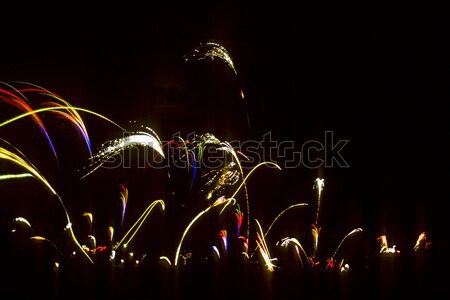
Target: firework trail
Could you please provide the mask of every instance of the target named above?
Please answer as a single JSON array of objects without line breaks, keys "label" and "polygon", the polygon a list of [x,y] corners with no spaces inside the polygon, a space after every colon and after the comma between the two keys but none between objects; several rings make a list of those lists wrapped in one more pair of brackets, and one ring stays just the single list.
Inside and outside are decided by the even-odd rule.
[{"label": "firework trail", "polygon": [[388,246],[387,239],[386,235],[382,235],[376,239],[379,240],[381,245],[380,253],[387,252],[385,251],[389,248]]},{"label": "firework trail", "polygon": [[32,228],[31,223],[26,219],[22,217],[18,217],[14,219],[15,222],[22,223],[26,225],[30,228]]},{"label": "firework trail", "polygon": [[[51,112],[61,116],[70,121],[77,127],[83,136],[90,152],[92,152],[91,145],[84,122],[78,113],[80,111],[94,115],[112,124],[125,131],[121,126],[104,116],[91,110],[73,106],[68,102],[57,95],[51,92],[46,89],[34,84],[23,82],[18,82],[31,87],[24,88],[20,90],[6,83],[0,82],[10,88],[13,91],[10,91],[0,88],[0,100],[21,109],[24,113],[0,123],[0,127],[4,126],[29,116],[37,123],[49,142],[50,146],[54,149],[44,125],[40,119],[37,113],[47,112]],[[41,103],[48,106],[36,109],[32,109],[27,99],[23,94],[32,93],[49,97],[53,100]]]},{"label": "firework trail", "polygon": [[114,233],[114,228],[112,226],[108,226],[108,236],[111,243],[113,241]]},{"label": "firework trail", "polygon": [[219,234],[219,236],[220,236],[224,246],[225,250],[226,253],[228,250],[228,244],[227,231],[225,230],[221,230]]},{"label": "firework trail", "polygon": [[362,228],[357,228],[355,229],[354,229],[345,236],[341,241],[337,247],[331,258],[330,258],[332,263],[337,253],[341,246],[347,238],[353,235],[354,234],[359,233],[363,231]]},{"label": "firework trail", "polygon": [[315,224],[317,227],[318,223],[319,213],[320,208],[320,204],[322,191],[324,187],[324,179],[316,178],[314,188],[317,189],[317,207]]},{"label": "firework trail", "polygon": [[165,256],[162,256],[158,259],[165,261],[166,262],[171,266],[172,264],[169,258]]},{"label": "firework trail", "polygon": [[23,82],[19,82],[30,86],[32,87],[23,88],[19,90],[22,93],[28,93],[30,92],[39,94],[60,102],[48,101],[42,103],[42,105],[49,107],[68,107],[65,109],[67,112],[59,110],[52,111],[53,113],[71,122],[78,130],[82,135],[84,139],[88,149],[90,157],[92,156],[92,148],[89,136],[85,125],[83,120],[76,110],[74,109],[72,105],[61,97],[54,93],[44,88],[34,84]]},{"label": "firework trail", "polygon": [[[229,53],[226,48],[221,45],[217,43],[211,42],[207,42],[201,44],[183,56],[186,61],[199,61],[207,59],[213,60],[217,58],[221,60],[227,64],[229,68],[233,71],[235,78],[237,78],[238,74],[231,57]],[[245,103],[245,96],[242,87],[239,92],[239,96],[242,102]],[[245,110],[248,128],[250,128],[250,120],[249,115],[247,109]]]},{"label": "firework trail", "polygon": [[236,236],[239,237],[242,224],[244,216],[244,214],[245,213],[241,212],[239,204],[237,204],[236,210],[234,214],[237,220],[237,232]]},{"label": "firework trail", "polygon": [[239,171],[233,169],[236,163],[232,162],[230,164],[218,170],[212,170],[202,176],[203,177],[208,177],[208,179],[204,186],[207,187],[212,186],[207,195],[207,199],[211,199],[214,193],[222,190],[226,186],[230,186],[234,185],[238,182],[239,178]]},{"label": "firework trail", "polygon": [[231,69],[236,76],[237,72],[234,66],[234,64],[226,48],[221,45],[217,43],[211,42],[206,42],[208,43],[201,44],[197,47],[185,55],[184,56],[185,61],[195,60],[200,61],[200,60],[209,59],[213,60],[217,58],[225,62]]},{"label": "firework trail", "polygon": [[[293,238],[285,238],[278,242],[277,241],[277,245],[281,242],[281,247],[287,247],[290,243],[294,243],[297,254],[303,268],[303,262],[300,254],[300,250],[302,252],[312,268],[319,264],[319,261],[317,261],[318,255],[318,245],[320,236],[321,228],[316,225],[318,224],[311,224],[312,228],[311,231],[313,238],[313,251],[311,256],[307,255],[303,247],[297,239]],[[360,228],[356,228],[349,232],[340,242],[334,252],[332,256],[326,260],[326,269],[333,269],[335,262],[335,257],[338,251],[344,242],[350,237],[355,234],[364,231]],[[316,217],[316,223],[317,221],[321,195],[324,184],[324,179],[317,178],[315,181],[315,187],[318,193],[318,205]],[[273,223],[284,213],[288,210],[294,207],[301,206],[306,206],[306,203],[292,205],[281,212],[275,219],[272,223]],[[270,231],[268,230],[266,234]]]},{"label": "firework trail", "polygon": [[7,120],[0,123],[0,128],[7,125],[27,117],[30,116],[38,114],[36,113],[49,112],[63,110],[71,109],[72,110],[85,112],[96,116],[116,126],[122,130],[124,131],[126,130],[119,125],[106,117],[93,111],[86,109],[77,107],[69,106],[55,106],[53,107],[47,107],[36,109],[32,111],[29,111],[12,118]]},{"label": "firework trail", "polygon": [[117,155],[126,149],[136,146],[147,146],[155,150],[164,158],[165,158],[162,148],[161,142],[157,136],[152,133],[142,132],[144,131],[137,131],[126,137],[113,140],[107,142],[102,145],[102,150],[96,155],[91,158],[93,162],[89,165],[92,166],[97,165],[93,169],[80,178],[82,179],[86,177],[91,174],[99,168],[111,158]]},{"label": "firework trail", "polygon": [[393,245],[393,247],[389,247],[388,244],[386,235],[382,235],[376,239],[380,241],[380,247],[381,245],[380,252],[381,253],[400,253],[400,251],[398,250],[396,250],[396,245]]},{"label": "firework trail", "polygon": [[213,248],[211,249],[215,252],[219,259],[221,258],[218,248],[214,245],[211,247]]},{"label": "firework trail", "polygon": [[121,190],[120,192],[121,196],[122,206],[121,225],[123,226],[124,217],[127,203],[128,199],[128,189],[122,184],[119,185],[119,186]]},{"label": "firework trail", "polygon": [[414,247],[414,251],[417,252],[419,250],[420,246],[422,243],[422,242],[426,241],[426,234],[427,233],[423,232],[418,236],[418,238]]},{"label": "firework trail", "polygon": [[57,195],[59,195],[57,193],[45,178],[40,174],[35,166],[28,162],[23,158],[16,154],[4,148],[0,147],[0,159],[3,159],[11,162],[18,165],[23,168],[27,170],[31,175],[39,180],[49,189],[52,194]]},{"label": "firework trail", "polygon": [[0,123],[0,127],[2,127],[9,124],[29,116],[37,113],[55,111],[71,109],[88,113],[96,116],[107,121],[116,126],[122,130],[125,131],[125,129],[113,121],[102,115],[90,110],[84,108],[69,106],[58,106],[54,107],[47,107],[36,109],[32,111],[26,112],[17,116]]},{"label": "firework trail", "polygon": [[[31,93],[34,95],[38,95],[51,98],[54,101],[47,101],[40,103],[46,107],[44,108],[57,107],[60,109],[49,111],[71,122],[78,130],[82,135],[86,143],[91,158],[92,154],[92,147],[86,127],[81,117],[72,105],[61,97],[50,91],[35,84],[23,82],[19,82],[19,83],[27,86],[25,88],[17,89],[5,83],[3,83],[15,91],[17,95],[9,91],[9,96],[15,96],[11,99],[3,99],[8,103],[12,104],[26,112],[33,112],[33,110],[29,104],[25,94]],[[31,115],[38,124],[46,137],[56,157],[56,152],[50,139],[47,131],[40,120],[36,113]],[[0,100],[2,100],[1,93],[0,91]]]},{"label": "firework trail", "polygon": [[[22,158],[16,154],[11,152],[4,148],[0,147],[0,159],[5,159],[3,160],[9,161],[25,169],[37,179],[45,185],[51,193],[57,197],[65,213],[67,224],[66,229],[69,230],[72,239],[77,246],[81,249],[82,248],[75,236],[72,228],[72,224],[68,213],[63,201],[57,192],[53,188],[50,184],[39,172],[36,167]],[[89,256],[87,254],[86,256],[91,263],[93,263]]]},{"label": "firework trail", "polygon": [[313,254],[314,252],[314,257],[317,257],[318,247],[319,239],[321,228],[322,227],[317,228],[313,223],[312,225],[312,232],[314,244],[314,249]]},{"label": "firework trail", "polygon": [[89,220],[89,224],[92,225],[93,221],[93,217],[92,213],[88,212],[84,212],[82,215],[83,217],[87,217]]},{"label": "firework trail", "polygon": [[185,229],[183,233],[177,248],[174,260],[174,266],[178,266],[178,261],[180,254],[181,248],[183,241],[189,230],[192,226],[200,217],[206,213],[212,208],[216,207],[223,204],[226,205],[222,208],[221,213],[225,207],[232,203],[232,199],[225,199],[224,197],[220,197],[222,198],[217,199],[212,205],[207,207],[207,208],[196,215],[191,221]]},{"label": "firework trail", "polygon": [[[24,224],[34,235],[34,229],[32,227],[30,222],[26,219],[22,217],[16,217],[15,219],[14,217],[14,222],[20,224]],[[14,232],[16,231],[16,228],[15,228],[11,231]]]},{"label": "firework trail", "polygon": [[[258,164],[245,176],[245,177],[240,185],[236,190],[232,196],[229,198],[235,198],[235,197],[243,186],[245,186],[245,190],[247,207],[247,238],[248,238],[250,234],[249,232],[250,228],[250,223],[249,225],[250,219],[250,207],[248,195],[247,190],[246,183],[249,177],[255,170],[261,166],[266,165],[270,165],[274,166],[279,170],[281,170],[281,167],[280,167],[276,164],[272,162],[262,162]],[[247,245],[249,246],[249,241],[247,241]]]},{"label": "firework trail", "polygon": [[[164,211],[165,209],[165,204],[163,200],[155,200],[157,201],[152,202],[144,211],[134,224],[131,227],[123,237],[113,248],[114,250],[118,249],[123,243],[124,248],[126,248],[131,241],[144,223],[147,218],[155,206],[159,204]],[[110,228],[110,238],[112,242],[112,238],[113,232],[112,227],[108,227]],[[127,238],[131,233],[131,235],[127,240]]]},{"label": "firework trail", "polygon": [[[35,176],[31,173],[21,173],[19,174],[4,174],[0,175],[0,180],[4,180],[17,179],[33,177]],[[30,164],[28,165],[32,165],[31,163],[21,151],[16,147],[6,140],[0,138],[0,142],[1,141],[9,146],[9,147],[13,148],[16,153],[20,154],[20,155],[23,159],[24,162]]]},{"label": "firework trail", "polygon": [[89,237],[90,239],[91,240],[93,245],[92,245],[93,247],[91,248],[96,249],[97,247],[96,240],[95,236],[91,235],[88,235],[88,239]]},{"label": "firework trail", "polygon": [[[232,161],[222,168],[217,168],[209,171],[202,175],[200,178],[206,181],[203,185],[202,193],[205,189],[209,190],[206,196],[207,200],[214,199],[217,194],[222,194],[223,188],[226,186],[234,185],[239,179],[240,174],[242,174],[242,170],[240,166],[240,161],[230,144],[226,142],[222,142],[216,138],[213,134],[207,133],[195,137],[192,141],[186,141],[181,137],[177,135],[177,139],[181,142],[171,141],[164,145],[174,144],[178,147],[174,149],[181,149],[184,157],[186,158],[187,172],[190,173],[190,165],[192,168],[191,190],[196,179],[197,169],[201,163],[207,147],[212,146],[218,151],[222,151],[231,155]],[[235,170],[239,167],[239,171]]]},{"label": "firework trail", "polygon": [[59,254],[63,257],[64,257],[64,255],[52,241],[48,239],[41,236],[34,236],[29,238],[32,240],[39,241],[43,241],[47,242],[55,249],[56,249]]},{"label": "firework trail", "polygon": [[[89,152],[89,156],[92,157],[92,148],[88,133],[86,129],[83,121],[76,111],[71,108],[72,106],[68,103],[63,100],[66,107],[71,107],[69,108],[68,109],[69,113],[63,112],[65,111],[55,110],[54,113],[67,120],[74,124],[83,137],[87,146]],[[51,107],[65,107],[63,106],[65,105],[54,102],[47,102],[45,103]]]},{"label": "firework trail", "polygon": [[[195,178],[195,161],[196,163],[195,156],[195,152],[194,152],[191,150],[189,148],[186,141],[180,136],[176,137],[181,141],[182,145],[179,146],[185,151],[185,153],[186,161],[190,156],[191,158],[192,164],[194,168],[192,183],[193,183]],[[189,173],[190,163],[188,160],[186,166],[188,167],[186,168],[188,173]],[[200,151],[200,155],[201,157],[201,153]],[[191,183],[191,186],[192,188],[192,184]],[[202,149],[201,147],[200,149]]]},{"label": "firework trail", "polygon": [[22,173],[18,174],[6,174],[0,175],[0,181],[5,180],[15,179],[19,179],[33,177],[33,175],[29,173]]},{"label": "firework trail", "polygon": [[[178,163],[178,159],[182,160],[183,156],[186,161],[186,170],[189,175],[190,170],[192,165],[192,174],[190,188],[191,191],[196,181],[197,169],[199,166],[203,153],[204,148],[204,144],[200,144],[194,140],[193,142],[189,141],[186,141],[179,135],[175,138],[179,141],[173,140],[165,143],[162,148],[175,145],[175,148],[169,148],[172,150],[176,149],[180,151],[177,157],[173,156]],[[171,155],[175,155],[172,152]]]},{"label": "firework trail", "polygon": [[273,261],[278,260],[275,258],[271,258],[271,256],[267,245],[264,237],[262,228],[258,220],[256,218],[255,220],[259,232],[255,233],[257,234],[257,238],[256,243],[262,257],[264,261],[268,271],[272,272],[274,271],[274,267],[276,267],[273,263]]},{"label": "firework trail", "polygon": [[37,124],[42,133],[45,137],[56,159],[57,159],[57,155],[52,141],[44,124],[36,112],[30,105],[28,101],[21,92],[7,84],[2,82],[5,86],[6,85],[14,90],[12,91],[5,90],[0,87],[0,101],[4,102],[13,106],[14,106],[24,112],[31,117],[33,121]]},{"label": "firework trail", "polygon": [[[280,217],[285,213],[291,209],[297,207],[304,207],[309,205],[306,203],[298,203],[290,206],[285,209],[278,214],[271,223],[268,229],[264,235],[263,234],[264,238],[266,238],[273,226]],[[256,250],[257,251],[259,247],[256,247],[254,252],[252,253],[251,258],[254,254]]]},{"label": "firework trail", "polygon": [[270,225],[268,229],[264,235],[264,237],[266,237],[276,222],[282,215],[288,211],[293,208],[300,207],[305,207],[309,205],[306,203],[296,203],[298,204],[294,204],[288,207],[279,213],[274,219]]},{"label": "firework trail", "polygon": [[[341,259],[341,260],[337,266],[336,270],[340,271],[341,273],[349,270],[349,265],[347,264],[344,265],[344,259]],[[330,269],[334,269],[335,265],[338,262],[332,258],[328,258],[326,261],[327,264],[325,270]]]},{"label": "firework trail", "polygon": [[[21,173],[19,174],[1,174],[0,176],[0,180],[4,180],[17,179],[33,177],[32,178],[35,176],[31,173]],[[13,148],[16,153],[20,154],[20,155],[22,158],[24,163],[29,165],[32,166],[32,164],[20,150],[16,147],[7,141],[1,138],[0,137],[0,141],[1,141],[9,146],[9,147]],[[19,157],[19,155],[16,156]]]},{"label": "firework trail", "polygon": [[[244,173],[239,159],[236,152],[228,142],[222,142],[213,135],[214,134],[206,133],[195,137],[192,141],[185,141],[179,136],[180,143],[173,141],[167,143],[163,146],[170,144],[174,144],[183,151],[187,161],[190,156],[192,164],[188,162],[187,166],[192,165],[193,167],[193,173],[191,187],[192,188],[196,178],[197,167],[200,163],[204,155],[207,146],[214,146],[217,151],[222,151],[227,154],[231,155],[232,160],[224,167],[211,170],[200,176],[200,180],[205,180],[201,189],[202,192],[208,191],[206,195],[206,200],[215,199],[221,195],[222,195],[225,187],[236,185],[240,178],[244,178]],[[250,206],[247,187],[245,179],[243,179],[241,186],[237,189],[244,187],[247,210],[247,236],[249,236],[250,224]],[[229,198],[235,198],[233,196]]]},{"label": "firework trail", "polygon": [[316,215],[315,224],[312,224],[312,232],[314,244],[314,248],[313,257],[317,257],[319,238],[321,229],[318,225],[319,214],[320,208],[321,197],[322,191],[324,187],[324,179],[318,178],[316,178],[314,182],[314,187],[317,191],[317,204]]},{"label": "firework trail", "polygon": [[[288,247],[290,243],[293,243],[295,245],[297,254],[299,259],[301,263],[302,269],[303,267],[303,261],[301,257],[299,248],[307,260],[309,260],[309,256],[306,253],[303,247],[299,241],[299,240],[295,238],[290,238],[286,237],[281,240],[281,243],[280,246],[283,247]],[[280,242],[277,242],[277,246]]]}]

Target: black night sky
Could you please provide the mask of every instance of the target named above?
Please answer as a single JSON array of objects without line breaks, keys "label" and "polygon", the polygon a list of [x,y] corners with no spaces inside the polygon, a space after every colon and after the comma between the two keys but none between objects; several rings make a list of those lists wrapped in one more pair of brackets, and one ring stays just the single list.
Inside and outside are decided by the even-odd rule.
[{"label": "black night sky", "polygon": [[[449,95],[449,48],[446,22],[430,18],[424,11],[383,3],[365,6],[355,1],[334,1],[251,3],[200,3],[168,4],[98,1],[86,4],[59,2],[52,4],[37,2],[27,4],[17,0],[11,4],[1,4],[0,81],[11,83],[21,81],[38,84],[60,95],[74,105],[98,112],[126,127],[129,121],[136,121],[154,129],[163,140],[170,140],[177,131],[183,134],[211,132],[222,140],[261,140],[264,134],[270,132],[274,141],[294,141],[297,152],[309,140],[324,141],[326,131],[332,131],[335,139],[350,140],[340,153],[350,168],[331,167],[284,169],[280,172],[261,168],[249,184],[250,197],[254,202],[254,214],[266,227],[279,211],[291,204],[299,202],[314,203],[313,180],[319,176],[326,180],[321,213],[324,240],[327,236],[331,247],[352,228],[363,227],[366,244],[359,249],[378,252],[377,237],[385,233],[405,252],[411,251],[419,233],[426,230],[432,242],[433,266],[445,268],[445,261],[439,261],[448,248],[446,226],[448,191],[448,111],[446,103]],[[1,137],[16,138],[18,145],[71,200],[73,210],[80,209],[93,198],[79,204],[75,200],[80,194],[61,178],[72,178],[70,173],[58,176],[44,141],[23,137],[29,129],[11,126],[0,130]],[[218,61],[185,62],[182,56],[201,43],[209,41],[220,43],[229,51],[238,74],[236,79],[225,64]],[[130,173],[126,180],[144,195],[159,195],[165,189],[158,185],[158,173]],[[95,150],[103,142],[120,133],[87,115],[85,119]],[[69,169],[80,167],[88,158],[75,152],[85,150],[74,141],[60,144],[60,149],[74,152],[61,164]],[[0,217],[7,218],[13,212],[30,211],[25,207],[17,208],[14,201],[0,196],[5,210]],[[120,179],[104,171],[105,177],[93,176],[101,188]],[[241,115],[240,88],[244,91],[250,130]],[[428,279],[422,295],[441,293]],[[280,239],[296,221],[293,215],[279,230]],[[108,200],[96,200],[99,219]],[[56,234],[44,224],[36,221],[38,227]],[[384,298],[389,291],[375,293],[375,297]],[[32,189],[20,197],[25,198],[36,191]],[[35,212],[49,214],[37,206]],[[69,162],[74,156],[85,160]],[[0,110],[1,122],[5,119],[1,106]],[[275,162],[283,163],[283,158],[275,157]]]}]

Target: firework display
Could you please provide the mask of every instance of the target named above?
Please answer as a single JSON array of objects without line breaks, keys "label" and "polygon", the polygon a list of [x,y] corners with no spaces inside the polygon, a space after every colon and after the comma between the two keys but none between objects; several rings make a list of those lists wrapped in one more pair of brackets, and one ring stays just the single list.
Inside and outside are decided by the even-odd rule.
[{"label": "firework display", "polygon": [[[355,270],[374,268],[371,262],[406,255],[425,259],[433,246],[430,233],[422,231],[411,245],[389,245],[386,233],[370,231],[362,224],[343,229],[327,224],[321,208],[325,202],[336,201],[327,191],[324,178],[317,178],[313,181],[316,198],[302,201],[293,200],[279,211],[276,205],[261,207],[260,200],[252,196],[254,189],[264,192],[266,185],[256,186],[251,184],[255,177],[274,177],[285,170],[273,161],[256,162],[249,168],[250,155],[209,131],[186,137],[178,134],[166,140],[147,125],[131,129],[88,107],[80,107],[45,88],[31,82],[0,83],[0,106],[3,111],[0,120],[0,185],[6,192],[3,201],[29,187],[34,195],[26,194],[3,215],[2,226],[8,231],[1,234],[10,250],[5,255],[16,252],[21,272],[34,269],[27,282],[32,282],[25,290],[28,296],[39,290],[40,295],[63,297],[66,292],[82,298],[97,288],[97,295],[135,297],[144,290],[144,295],[165,298],[203,297],[220,298],[217,294],[207,294],[212,290],[216,293],[230,283],[237,284],[244,298],[253,296],[277,298],[279,291],[272,290],[269,283],[260,288],[258,282],[270,282],[275,278],[306,287],[319,275],[330,281],[347,282]],[[143,183],[153,190],[163,189],[160,199],[141,194],[129,177],[116,174],[120,172],[132,172],[133,168],[124,165],[135,150],[143,154],[144,170],[158,170],[158,180],[148,180]],[[234,63],[224,46],[208,41],[183,56],[187,62],[221,60],[231,69],[234,77],[238,74]],[[201,291],[182,294],[198,274],[214,279],[205,296]],[[20,148],[20,136],[16,142],[14,131],[18,127],[30,127],[26,130],[42,149]],[[99,141],[95,132],[107,125],[115,135]],[[57,134],[59,128],[64,128],[70,135]],[[103,125],[95,127],[89,125],[92,119]],[[373,234],[378,236],[379,250],[374,243]],[[279,292],[284,297],[298,297],[285,292]],[[30,207],[39,206],[39,210],[27,209],[28,202]],[[15,262],[10,262],[9,269],[15,269]],[[202,289],[197,282],[192,289]],[[240,89],[240,98],[244,101],[244,93]],[[282,228],[289,228],[288,237]],[[40,280],[35,279],[40,273],[44,274]],[[74,191],[80,184],[85,188]],[[308,221],[307,229],[301,226]],[[101,178],[102,184],[94,183]],[[46,290],[39,289],[42,283]]]}]

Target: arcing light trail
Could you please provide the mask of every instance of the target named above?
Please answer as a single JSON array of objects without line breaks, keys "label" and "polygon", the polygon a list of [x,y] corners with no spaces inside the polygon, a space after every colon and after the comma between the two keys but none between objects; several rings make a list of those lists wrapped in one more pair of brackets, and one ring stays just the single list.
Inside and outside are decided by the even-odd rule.
[{"label": "arcing light trail", "polygon": [[[45,137],[56,159],[57,159],[57,155],[52,141],[44,124],[40,118],[30,105],[27,100],[20,91],[18,91],[14,88],[12,89],[20,95],[13,94],[15,93],[0,88],[0,100],[8,104],[12,105],[21,110],[26,114],[29,115],[38,126],[42,133]],[[10,87],[12,86],[7,85]]]},{"label": "arcing light trail", "polygon": [[121,196],[120,196],[122,204],[121,225],[123,226],[123,223],[126,209],[128,198],[128,189],[122,184],[119,185],[119,186],[121,190],[120,192]]},{"label": "arcing light trail", "polygon": [[177,266],[183,241],[188,232],[194,223],[203,215],[207,213],[210,209],[220,205],[226,204],[224,205],[226,206],[230,203],[232,199],[219,198],[210,206],[196,215],[187,226],[185,229],[179,242],[177,248],[175,255],[174,262],[174,266]]},{"label": "arcing light trail", "polygon": [[270,252],[264,237],[262,228],[258,220],[256,218],[255,220],[258,229],[257,234],[257,241],[256,239],[257,246],[268,270],[268,271],[272,272],[274,271],[274,267],[276,267],[273,263],[274,259],[275,261],[276,259],[271,258]]},{"label": "arcing light trail", "polygon": [[238,75],[234,65],[233,61],[225,47],[217,43],[211,42],[206,43],[202,44],[185,55],[184,57],[186,61],[193,60],[203,60],[208,58],[212,60],[215,58],[217,58],[223,61],[228,65],[235,75]]},{"label": "arcing light trail", "polygon": [[[123,237],[113,248],[114,250],[119,248],[122,244],[126,248],[128,244],[129,244],[141,227],[155,206],[159,204],[163,210],[165,209],[165,205],[163,200],[157,200],[153,202],[148,206],[137,220],[126,233]],[[112,233],[110,233],[111,235],[111,241],[112,239]]]},{"label": "arcing light trail", "polygon": [[119,154],[124,150],[131,147],[138,146],[147,146],[155,150],[164,158],[165,156],[163,152],[161,143],[157,138],[151,134],[144,132],[137,132],[125,137],[106,142],[102,146],[102,150],[97,154],[91,158],[92,162],[90,166],[96,165],[87,173],[79,179],[82,179],[88,176],[105,164],[110,158]]},{"label": "arcing light trail", "polygon": [[[71,221],[67,210],[61,198],[57,192],[53,188],[50,184],[39,172],[34,165],[27,162],[23,159],[17,155],[1,147],[0,148],[0,158],[11,162],[20,166],[25,169],[36,178],[45,185],[52,194],[56,196],[64,211],[66,216],[67,224],[66,229],[68,229],[73,240],[77,246],[81,249],[82,248],[74,234]],[[89,261],[93,263],[93,262],[89,256],[85,254]]]},{"label": "arcing light trail", "polygon": [[[18,82],[32,87],[23,88],[18,90],[22,95],[30,92],[35,93],[49,97],[54,100],[61,102],[62,103],[58,103],[53,101],[47,101],[43,103],[43,105],[51,107],[51,106],[60,107],[64,106],[69,107],[73,107],[70,103],[54,93],[40,86],[30,83],[22,82]],[[76,110],[69,108],[68,107],[67,112],[57,110],[53,112],[74,124],[82,135],[87,145],[90,156],[92,156],[92,148],[89,136],[84,122],[81,117]]]},{"label": "arcing light trail", "polygon": [[19,179],[33,177],[33,175],[29,173],[21,173],[19,174],[8,174],[0,175],[0,181],[2,180]]},{"label": "arcing light trail", "polygon": [[[298,207],[305,207],[309,205],[306,203],[296,203],[298,204],[294,204],[288,207],[279,213],[274,219],[269,226],[267,230],[263,235],[264,239],[267,236],[274,225],[281,216],[285,213],[291,209]],[[259,248],[259,246],[258,245],[255,249],[256,252]],[[255,252],[253,252],[251,256],[253,256]]]},{"label": "arcing light trail", "polygon": [[3,127],[9,124],[29,116],[32,115],[43,112],[55,111],[71,109],[73,110],[85,112],[96,116],[114,125],[120,129],[124,131],[125,131],[125,129],[113,121],[102,115],[91,110],[79,107],[69,106],[57,106],[55,107],[47,107],[36,109],[35,110],[24,113],[0,123],[0,127]]}]

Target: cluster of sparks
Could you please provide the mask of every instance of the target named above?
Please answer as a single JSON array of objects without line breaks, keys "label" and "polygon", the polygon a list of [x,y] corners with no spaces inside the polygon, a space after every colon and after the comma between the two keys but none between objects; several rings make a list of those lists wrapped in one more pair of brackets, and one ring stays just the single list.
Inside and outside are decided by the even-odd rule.
[{"label": "cluster of sparks", "polygon": [[[276,243],[277,246],[285,247],[285,248],[292,244],[294,247],[299,261],[302,268],[306,265],[310,267],[310,268],[315,269],[320,267],[320,262],[318,259],[319,253],[318,249],[319,249],[320,234],[321,228],[318,224],[321,197],[324,186],[324,179],[320,178],[316,178],[314,187],[317,191],[316,223],[311,225],[312,227],[311,231],[313,239],[312,254],[308,255],[299,239],[294,237],[286,237]],[[332,270],[336,269],[342,272],[347,271],[349,268],[348,264],[344,264],[344,259],[337,265],[336,256],[343,243],[350,237],[357,233],[363,232],[362,228],[356,228],[349,232],[339,243],[332,256],[326,259],[325,270]],[[280,213],[275,220],[280,217]],[[306,264],[303,260],[304,260],[308,263]]]},{"label": "cluster of sparks", "polygon": [[201,44],[197,47],[184,56],[186,61],[193,60],[200,60],[209,59],[213,60],[217,58],[223,61],[228,65],[235,75],[238,75],[233,62],[226,48],[221,45],[217,43],[211,42],[207,42]]},{"label": "cluster of sparks", "polygon": [[88,176],[108,162],[108,160],[118,155],[127,149],[132,147],[139,146],[148,147],[155,150],[159,154],[164,158],[161,142],[155,132],[148,127],[144,128],[151,132],[140,131],[134,132],[122,138],[118,138],[110,141],[108,141],[102,144],[101,149],[98,153],[90,158],[91,162],[88,167],[92,169],[80,178],[82,179]]},{"label": "cluster of sparks", "polygon": [[[395,244],[391,247],[389,247],[387,236],[384,234],[377,238],[377,240],[380,244],[380,248],[379,252],[383,254],[398,254],[401,252],[400,251]],[[413,248],[413,252],[418,252],[422,250],[428,250],[431,246],[431,242],[427,241],[427,236],[426,232],[423,232],[419,234],[419,235]]]},{"label": "cluster of sparks", "polygon": [[380,241],[380,253],[400,253],[400,250],[396,250],[396,245],[394,245],[391,247],[389,247],[386,235],[382,235],[376,239],[379,241]]}]

